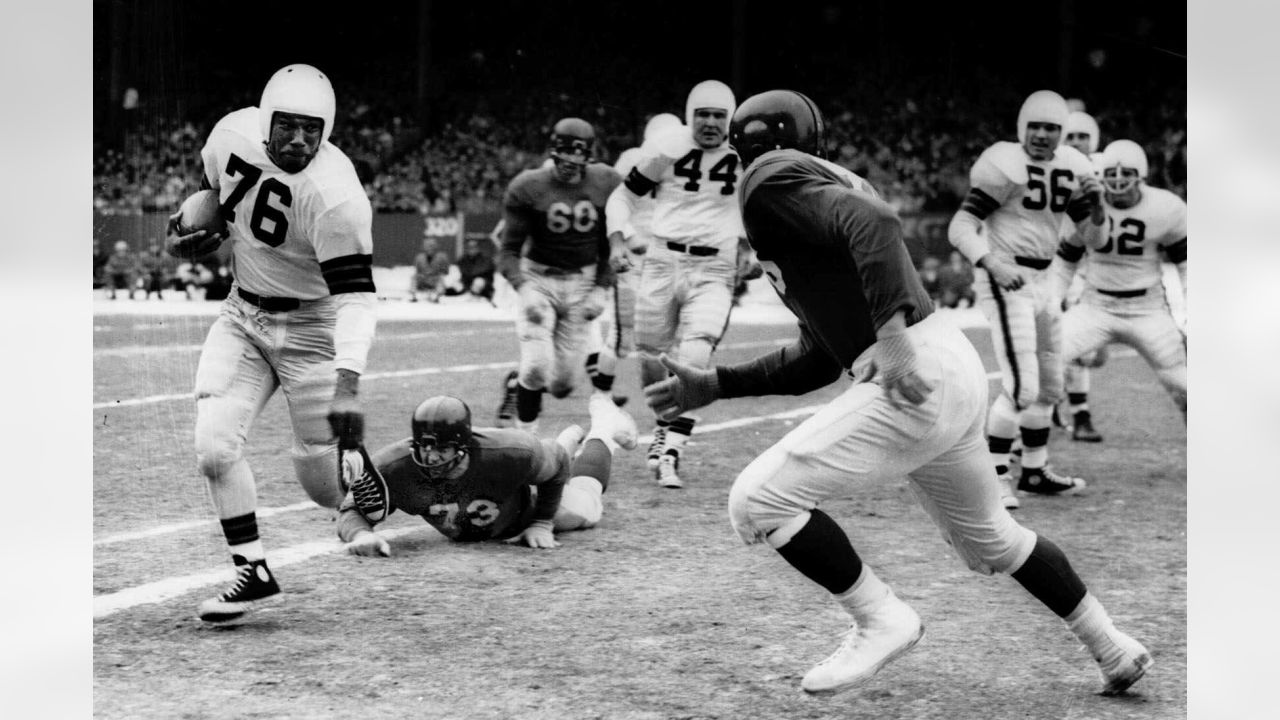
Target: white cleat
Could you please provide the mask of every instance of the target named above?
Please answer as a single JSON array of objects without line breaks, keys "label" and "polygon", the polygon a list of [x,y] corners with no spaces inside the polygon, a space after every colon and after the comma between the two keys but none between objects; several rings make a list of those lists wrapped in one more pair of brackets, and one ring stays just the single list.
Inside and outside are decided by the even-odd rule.
[{"label": "white cleat", "polygon": [[1129,636],[1113,628],[1107,634],[1108,643],[1105,647],[1094,651],[1094,657],[1098,664],[1104,685],[1101,694],[1105,696],[1113,696],[1122,693],[1144,676],[1146,672],[1154,663],[1153,658],[1143,645]]},{"label": "white cleat", "polygon": [[1012,476],[1008,474],[998,476],[997,481],[999,485],[1001,501],[1004,508],[1011,510],[1016,509],[1020,507],[1020,501],[1013,488],[1013,483]]},{"label": "white cleat", "polygon": [[555,442],[564,447],[570,458],[575,457],[586,434],[584,430],[578,424],[574,424],[567,427],[558,434]]},{"label": "white cleat", "polygon": [[671,453],[664,453],[659,460],[656,471],[656,476],[659,486],[672,489],[678,489],[683,487],[683,483],[678,474],[678,457]]},{"label": "white cleat", "polygon": [[850,689],[868,680],[887,664],[910,650],[923,637],[924,629],[920,617],[911,607],[894,596],[872,613],[856,621],[847,633],[840,647],[830,656],[810,670],[802,679],[801,688],[809,694],[833,694]]},{"label": "white cleat", "polygon": [[638,428],[632,416],[614,403],[612,397],[604,393],[593,393],[589,401],[589,411],[592,427],[602,433],[606,433],[624,450],[634,450],[638,443]]}]

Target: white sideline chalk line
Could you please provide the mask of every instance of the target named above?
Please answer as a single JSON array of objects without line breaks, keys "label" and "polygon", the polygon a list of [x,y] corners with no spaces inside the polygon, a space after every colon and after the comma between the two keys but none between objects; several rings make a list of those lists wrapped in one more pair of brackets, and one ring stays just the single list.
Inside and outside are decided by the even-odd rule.
[{"label": "white sideline chalk line", "polygon": [[[190,344],[188,345],[176,345],[156,346],[136,345],[113,348],[95,349],[93,353],[94,357],[127,357],[135,355],[144,355],[165,352],[197,352],[202,348],[202,344]],[[393,334],[381,335],[379,339],[391,341],[416,340],[437,337],[459,337],[512,332],[507,328],[486,329],[451,331],[426,331],[413,333]]]},{"label": "white sideline chalk line", "polygon": [[[470,372],[480,370],[509,369],[516,367],[518,363],[513,361],[495,363],[458,365],[442,367],[429,367],[406,370],[369,373],[361,376],[361,380],[375,380],[450,373]],[[162,402],[181,400],[193,401],[193,393],[168,394],[94,403],[93,409],[117,408],[144,405]],[[766,341],[758,341],[728,344],[720,347],[724,349],[742,349],[765,346],[774,346],[790,344],[793,339],[777,339]]]},{"label": "white sideline chalk line", "polygon": [[[94,596],[93,615],[95,619],[105,617],[119,611],[140,605],[157,603],[179,596],[197,588],[229,581],[234,578],[231,569],[224,567],[182,576],[170,577],[162,580],[106,594]],[[311,542],[272,550],[270,555],[271,565],[278,568],[302,562],[318,555],[331,553],[342,549],[343,545],[336,537],[330,540]],[[385,530],[378,533],[385,538],[392,539],[433,529],[425,523],[421,526]]]}]

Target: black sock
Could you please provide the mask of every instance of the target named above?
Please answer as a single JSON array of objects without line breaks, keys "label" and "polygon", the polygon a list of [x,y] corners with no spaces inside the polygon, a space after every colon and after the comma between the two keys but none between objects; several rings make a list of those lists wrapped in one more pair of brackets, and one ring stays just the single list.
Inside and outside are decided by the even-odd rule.
[{"label": "black sock", "polygon": [[1010,575],[1059,617],[1067,617],[1078,605],[1085,596],[1087,589],[1060,548],[1046,538],[1037,536],[1036,545],[1025,563]]},{"label": "black sock", "polygon": [[259,540],[259,534],[256,522],[256,513],[252,512],[243,515],[219,520],[229,547],[241,545]]},{"label": "black sock", "polygon": [[543,390],[530,390],[521,385],[517,385],[517,417],[522,422],[531,422],[538,419],[542,403]]},{"label": "black sock", "polygon": [[784,559],[807,577],[837,595],[849,590],[857,580],[862,571],[862,561],[854,549],[847,535],[832,518],[819,510],[814,509],[808,522],[784,545],[776,550]]}]

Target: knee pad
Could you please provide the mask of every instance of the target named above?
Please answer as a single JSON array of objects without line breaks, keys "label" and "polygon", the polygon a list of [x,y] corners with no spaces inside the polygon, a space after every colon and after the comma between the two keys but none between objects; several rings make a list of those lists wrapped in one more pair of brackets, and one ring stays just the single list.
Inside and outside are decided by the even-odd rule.
[{"label": "knee pad", "polygon": [[586,476],[577,476],[569,480],[564,488],[559,507],[553,519],[555,531],[560,532],[592,528],[599,523],[603,513],[602,488],[597,479]]},{"label": "knee pad", "polygon": [[309,444],[294,447],[292,454],[292,460],[297,478],[310,498],[319,505],[326,508],[337,509],[347,493],[339,475],[337,444],[320,445]]},{"label": "knee pad", "polygon": [[731,524],[743,542],[749,545],[764,541],[768,534],[796,516],[810,509],[788,501],[769,488],[769,481],[778,476],[790,457],[788,452],[775,446],[769,449],[746,467],[735,480],[729,494],[728,507]]},{"label": "knee pad", "polygon": [[210,480],[216,480],[226,475],[229,469],[243,459],[243,443],[235,433],[224,433],[200,428],[197,433],[195,446],[198,471]]},{"label": "knee pad", "polygon": [[529,390],[537,391],[547,389],[547,375],[546,368],[540,364],[522,364],[518,374],[518,381],[520,385]]},{"label": "knee pad", "polygon": [[990,436],[1010,438],[1017,437],[1019,422],[1018,412],[1015,408],[1011,398],[1005,393],[1001,393],[996,398],[989,410],[987,426],[987,431]]},{"label": "knee pad", "polygon": [[557,378],[551,382],[548,391],[555,399],[563,399],[569,396],[573,392],[574,386],[572,380],[565,380]]},{"label": "knee pad", "polygon": [[958,529],[951,529],[949,540],[957,553],[972,571],[987,575],[997,572],[1008,574],[1020,567],[1035,547],[1036,537],[1034,532],[1018,524],[1006,514],[1007,523],[1001,522],[996,527],[962,531]]}]

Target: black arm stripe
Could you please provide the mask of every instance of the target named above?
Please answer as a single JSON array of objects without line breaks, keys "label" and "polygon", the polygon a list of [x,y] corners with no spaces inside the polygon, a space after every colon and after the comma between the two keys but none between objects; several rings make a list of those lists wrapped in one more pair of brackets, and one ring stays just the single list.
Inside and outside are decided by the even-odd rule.
[{"label": "black arm stripe", "polygon": [[1079,261],[1085,253],[1085,247],[1079,246],[1065,242],[1060,243],[1057,251],[1057,255],[1066,261],[1074,263]]},{"label": "black arm stripe", "polygon": [[358,292],[376,292],[372,275],[372,255],[357,254],[344,256],[321,262],[321,270],[331,295]]},{"label": "black arm stripe", "polygon": [[1069,204],[1067,211],[1068,215],[1073,222],[1077,222],[1089,216],[1092,210],[1092,203],[1087,197],[1081,196]]},{"label": "black arm stripe", "polygon": [[988,215],[999,207],[1000,203],[979,188],[971,188],[962,205],[962,209],[966,211],[980,219],[984,219]]},{"label": "black arm stripe", "polygon": [[633,167],[630,171],[625,181],[625,185],[627,189],[636,195],[643,197],[657,187],[658,183],[648,178],[638,171],[638,169]]},{"label": "black arm stripe", "polygon": [[1187,258],[1187,238],[1184,238],[1164,248],[1166,255],[1170,261],[1176,264],[1185,262]]}]

